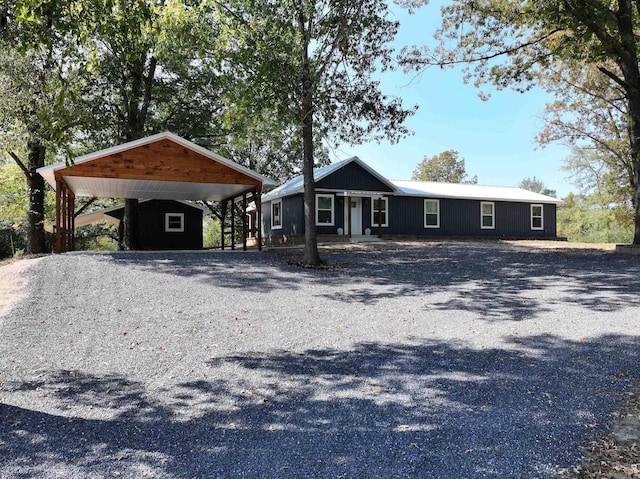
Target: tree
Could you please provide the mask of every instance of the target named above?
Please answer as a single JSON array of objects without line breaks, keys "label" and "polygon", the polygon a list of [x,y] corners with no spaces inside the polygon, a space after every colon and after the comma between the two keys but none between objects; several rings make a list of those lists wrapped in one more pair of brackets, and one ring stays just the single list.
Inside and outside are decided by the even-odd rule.
[{"label": "tree", "polygon": [[391,43],[399,25],[387,18],[388,8],[383,0],[272,0],[261,2],[234,0],[222,5],[235,49],[233,69],[238,78],[251,87],[250,98],[254,104],[273,104],[283,122],[295,125],[300,134],[303,153],[305,239],[304,262],[311,265],[320,264],[315,223],[315,188],[312,173],[316,165],[315,146],[319,138],[336,142],[359,143],[367,138],[397,140],[408,132],[401,124],[412,111],[403,109],[401,100],[385,96],[372,76],[375,72],[392,68],[393,52]]},{"label": "tree", "polygon": [[21,169],[28,185],[27,253],[42,253],[46,249],[44,229],[45,207],[45,181],[36,171],[70,144],[74,130],[81,121],[86,110],[81,104],[82,93],[85,83],[82,70],[74,61],[76,57],[75,38],[70,31],[71,21],[60,2],[39,3],[30,10],[21,1],[3,1],[0,25],[0,137],[0,144]]},{"label": "tree", "polygon": [[[92,113],[99,126],[92,127],[89,135],[94,145],[102,146],[136,140],[150,134],[169,129],[186,138],[208,145],[216,142],[215,132],[224,108],[218,71],[221,54],[215,46],[217,39],[215,19],[208,17],[206,10],[178,1],[167,2],[139,1],[84,0],[85,21],[78,24],[81,36],[86,39],[85,46],[92,53],[93,93]],[[125,199],[125,210],[121,249],[137,249],[137,198]]]},{"label": "tree", "polygon": [[640,244],[640,68],[638,63],[640,8],[638,0],[589,1],[569,0],[554,0],[543,2],[522,2],[514,0],[487,0],[470,2],[462,0],[456,0],[450,5],[443,7],[443,23],[436,36],[440,41],[435,49],[405,49],[405,63],[408,67],[423,68],[429,65],[449,66],[466,63],[465,79],[475,78],[476,84],[493,83],[498,89],[510,87],[524,92],[539,82],[546,69],[561,62],[571,65],[588,64],[599,70],[611,84],[619,88],[625,107],[633,185],[634,221],[634,244]]},{"label": "tree", "polygon": [[469,179],[466,171],[464,159],[458,159],[459,153],[455,150],[447,150],[428,159],[425,155],[423,160],[418,164],[412,175],[412,180],[454,183],[460,183],[477,184],[477,174]]},{"label": "tree", "polygon": [[534,176],[533,178],[525,178],[519,183],[518,187],[533,192],[538,193],[549,196],[555,197],[557,192],[546,187],[542,181],[538,179]]}]

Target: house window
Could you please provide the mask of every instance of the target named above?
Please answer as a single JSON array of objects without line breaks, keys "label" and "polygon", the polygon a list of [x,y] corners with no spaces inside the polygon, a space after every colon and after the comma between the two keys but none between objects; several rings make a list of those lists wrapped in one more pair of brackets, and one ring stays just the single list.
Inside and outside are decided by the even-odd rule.
[{"label": "house window", "polygon": [[425,214],[424,219],[424,228],[440,228],[439,213],[439,200],[424,199],[424,210]]},{"label": "house window", "polygon": [[165,213],[165,232],[184,232],[184,213]]},{"label": "house window", "polygon": [[316,194],[316,225],[321,226],[334,226],[334,196],[332,195]]},{"label": "house window", "polygon": [[375,198],[372,202],[372,226],[376,227],[379,226],[388,227],[388,198]]},{"label": "house window", "polygon": [[543,205],[537,204],[531,204],[531,230],[543,230],[544,226],[543,225]]},{"label": "house window", "polygon": [[282,201],[278,200],[271,203],[271,229],[282,229]]},{"label": "house window", "polygon": [[481,202],[481,229],[495,229],[495,204],[492,202]]}]

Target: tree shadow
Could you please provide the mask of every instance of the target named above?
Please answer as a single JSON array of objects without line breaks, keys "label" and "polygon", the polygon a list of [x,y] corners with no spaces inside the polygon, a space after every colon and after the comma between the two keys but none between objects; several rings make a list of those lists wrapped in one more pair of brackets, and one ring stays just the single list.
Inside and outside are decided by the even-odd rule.
[{"label": "tree shadow", "polygon": [[511,340],[499,348],[475,349],[464,343],[430,341],[390,344],[376,342],[360,343],[347,350],[327,348],[302,351],[258,351],[210,358],[207,379],[186,377],[168,381],[159,388],[112,374],[103,377],[77,371],[59,371],[38,381],[4,384],[0,409],[0,477],[154,477],[177,478],[206,477],[304,477],[373,477],[494,478],[555,477],[558,467],[567,467],[579,461],[581,442],[599,432],[622,397],[640,378],[637,366],[640,339],[627,336],[605,336],[586,341],[567,341],[550,335]]},{"label": "tree shadow", "polygon": [[116,265],[151,274],[193,280],[209,286],[259,293],[278,291],[306,294],[341,303],[373,305],[391,299],[404,297],[420,299],[423,311],[465,311],[487,321],[505,320],[516,321],[537,317],[554,310],[561,304],[579,306],[589,311],[610,312],[640,305],[640,258],[610,253],[595,254],[560,251],[532,252],[478,243],[463,243],[420,246],[399,246],[395,248],[330,249],[323,252],[323,257],[337,268],[324,270],[302,269],[288,264],[285,257],[267,253],[245,252],[153,252],[115,253],[97,256]]},{"label": "tree shadow", "polygon": [[163,252],[114,252],[95,256],[109,261],[116,266],[153,274],[192,279],[210,286],[237,289],[250,292],[266,293],[284,288],[297,289],[300,281],[304,280],[305,275],[296,268],[286,264],[279,258],[272,255],[241,251],[187,252],[161,251]]},{"label": "tree shadow", "polygon": [[425,311],[457,310],[475,313],[483,320],[520,320],[539,316],[554,309],[558,304],[573,304],[592,311],[609,312],[640,305],[640,259],[626,255],[558,252],[529,252],[478,244],[453,244],[427,247],[402,247],[395,250],[383,249],[371,249],[345,252],[331,251],[327,253],[330,261],[342,262],[348,272],[350,287],[324,296],[328,299],[351,303],[364,303],[371,304],[394,297],[423,297]]}]

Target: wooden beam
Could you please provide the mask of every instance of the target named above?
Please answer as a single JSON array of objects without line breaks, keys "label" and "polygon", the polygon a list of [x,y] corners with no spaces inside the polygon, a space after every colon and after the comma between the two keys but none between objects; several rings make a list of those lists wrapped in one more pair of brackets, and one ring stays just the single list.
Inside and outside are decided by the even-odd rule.
[{"label": "wooden beam", "polygon": [[221,207],[222,211],[221,214],[222,218],[221,223],[221,249],[224,250],[225,248],[225,223],[226,219],[227,201],[229,200],[223,200],[221,203]]},{"label": "wooden beam", "polygon": [[82,163],[73,165],[55,172],[55,176],[75,176],[120,179],[134,179],[159,181],[232,184],[249,185],[260,185],[262,181],[167,140],[158,142]]},{"label": "wooden beam", "polygon": [[232,198],[231,203],[231,249],[235,251],[235,215],[236,205],[234,200]]},{"label": "wooden beam", "polygon": [[253,193],[254,197],[254,200],[256,207],[257,235],[258,245],[258,250],[262,252],[262,215],[261,194],[261,190],[255,189]]},{"label": "wooden beam", "polygon": [[242,208],[242,223],[243,245],[243,251],[247,251],[247,211],[246,213],[247,207],[247,196],[246,192],[243,193]]}]

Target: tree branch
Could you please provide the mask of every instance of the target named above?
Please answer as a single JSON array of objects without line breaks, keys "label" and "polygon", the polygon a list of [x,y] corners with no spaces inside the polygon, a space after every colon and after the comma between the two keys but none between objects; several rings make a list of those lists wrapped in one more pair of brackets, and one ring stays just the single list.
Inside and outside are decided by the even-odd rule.
[{"label": "tree branch", "polygon": [[26,177],[27,179],[28,184],[31,185],[33,181],[33,175],[30,171],[13,151],[8,151],[8,153],[20,168]]},{"label": "tree branch", "polygon": [[598,67],[598,70],[611,79],[619,85],[626,91],[628,88],[628,84],[617,75],[606,68],[604,67]]}]

